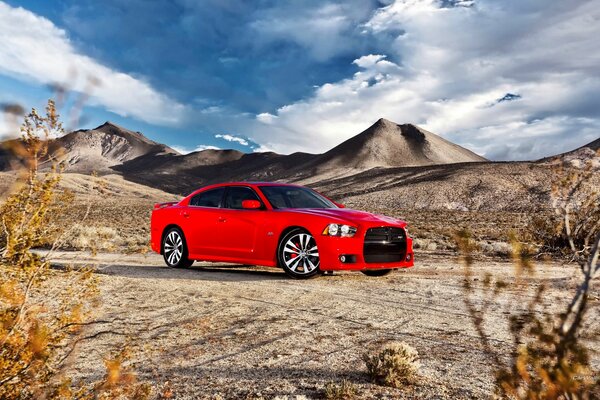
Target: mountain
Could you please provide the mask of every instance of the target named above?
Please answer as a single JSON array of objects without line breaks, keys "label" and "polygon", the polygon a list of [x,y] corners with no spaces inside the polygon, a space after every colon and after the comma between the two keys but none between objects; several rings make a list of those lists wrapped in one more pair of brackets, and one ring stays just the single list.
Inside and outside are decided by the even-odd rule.
[{"label": "mountain", "polygon": [[[90,130],[77,130],[50,142],[50,153],[66,163],[66,172],[89,174],[94,171],[102,175],[118,173],[128,180],[174,193],[186,193],[202,185],[225,181],[247,180],[284,181],[312,184],[352,175],[376,168],[389,168],[486,161],[485,159],[432,133],[411,124],[400,125],[381,118],[371,127],[323,154],[294,153],[289,155],[282,155],[271,152],[245,154],[236,150],[205,150],[183,155],[169,147],[150,140],[140,133],[131,131],[109,122]],[[0,150],[0,170],[10,169],[11,159],[10,152]]]},{"label": "mountain", "polygon": [[[185,192],[204,184],[224,181],[245,180],[285,180],[291,182],[311,183],[350,175],[376,168],[435,165],[442,164],[486,161],[483,157],[411,124],[400,125],[384,119],[380,119],[368,129],[323,154],[296,153],[289,155],[282,155],[270,152],[245,154],[232,150],[206,150],[182,156],[163,155],[158,157],[151,155],[138,158],[113,167],[125,177],[136,182],[159,187],[163,190],[179,192]],[[177,176],[177,180],[164,179],[168,176]]]},{"label": "mountain", "polygon": [[315,167],[320,171],[343,168],[348,168],[363,171],[377,167],[394,167],[419,166],[454,163],[487,161],[486,159],[464,148],[446,140],[413,124],[399,124],[382,118],[366,130],[335,147],[314,160]]},{"label": "mountain", "polygon": [[[547,162],[491,162],[464,148],[411,124],[398,124],[381,118],[369,128],[323,154],[294,153],[287,156],[270,152],[245,154],[236,150],[205,150],[183,155],[164,145],[151,141],[138,132],[133,132],[107,122],[96,129],[76,131],[52,141],[53,151],[61,156],[68,164],[67,172],[97,170],[103,175],[118,174],[126,181],[182,195],[206,184],[230,181],[282,181],[308,185],[351,207],[374,210],[427,209],[476,210],[483,212],[507,211],[532,212],[549,207],[551,187]],[[583,147],[559,157],[572,157],[598,149],[600,145],[599,139]],[[76,183],[86,175],[78,175]],[[0,170],[3,157],[0,150]]]},{"label": "mountain", "polygon": [[[114,173],[112,167],[143,156],[179,155],[175,150],[165,145],[152,141],[139,132],[129,130],[110,122],[105,123],[93,129],[73,131],[61,137],[49,141],[49,154],[57,160],[64,162],[66,172],[89,174],[95,172],[102,174]],[[17,144],[19,140],[13,140],[4,144],[0,150],[0,170],[9,170],[19,159],[9,150],[11,146]]]},{"label": "mountain", "polygon": [[[152,141],[140,133],[131,131],[109,122],[90,130],[77,130],[50,142],[50,153],[66,163],[66,171],[88,174],[93,171],[103,174],[118,172],[132,180],[160,187],[166,190],[187,190],[198,185],[227,179],[232,180],[258,179],[269,180],[286,179],[291,180],[318,179],[343,176],[376,168],[429,165],[481,161],[485,159],[432,133],[411,124],[400,125],[381,118],[368,129],[323,154],[296,153],[289,155],[280,155],[272,152],[247,154],[234,150],[207,150],[181,155],[168,146]],[[0,154],[0,168],[6,171],[7,155]],[[164,182],[166,176],[178,176],[177,181]]]},{"label": "mountain", "polygon": [[58,155],[58,159],[65,162],[67,171],[71,172],[86,173],[96,172],[101,173],[112,173],[112,167],[142,156],[169,154],[175,155],[179,154],[173,149],[165,145],[152,141],[139,132],[128,130],[110,122],[106,122],[94,129],[75,131],[52,141],[50,147],[52,153]]}]

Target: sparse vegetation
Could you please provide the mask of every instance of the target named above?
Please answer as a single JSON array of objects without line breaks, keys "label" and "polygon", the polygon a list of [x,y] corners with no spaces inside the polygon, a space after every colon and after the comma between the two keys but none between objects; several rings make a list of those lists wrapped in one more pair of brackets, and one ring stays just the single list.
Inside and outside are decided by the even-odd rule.
[{"label": "sparse vegetation", "polygon": [[354,384],[347,379],[343,379],[340,383],[328,382],[325,386],[325,400],[352,400],[356,399],[358,394],[358,390]]},{"label": "sparse vegetation", "polygon": [[[509,363],[504,362],[505,355],[492,348],[485,326],[486,312],[506,286],[504,282],[494,280],[493,276],[487,274],[483,279],[483,287],[478,289],[472,284],[474,273],[472,269],[475,244],[467,230],[457,233],[457,244],[462,254],[465,267],[465,279],[464,283],[465,303],[481,342],[487,353],[496,366],[497,393],[510,398],[527,399],[556,399],[561,398],[588,399],[598,396],[600,380],[594,376],[587,350],[580,339],[588,304],[591,282],[600,270],[599,258],[600,252],[600,195],[589,182],[596,160],[590,160],[586,167],[580,168],[572,167],[566,168],[560,167],[555,170],[554,201],[556,212],[562,222],[558,225],[560,232],[556,231],[551,237],[561,239],[556,242],[562,248],[566,247],[571,251],[573,260],[578,262],[581,273],[581,279],[565,311],[559,314],[549,313],[545,300],[546,286],[542,284],[534,290],[524,309],[517,307],[510,311],[509,323],[515,347],[509,355]],[[517,280],[522,274],[533,275],[536,271],[532,259],[534,250],[530,244],[520,242],[513,235],[512,244]],[[484,301],[477,304],[473,299],[477,290],[484,292]],[[534,225],[536,233],[540,226]]]},{"label": "sparse vegetation", "polygon": [[365,354],[363,358],[366,364],[368,374],[374,382],[383,385],[397,388],[415,382],[420,364],[418,360],[418,352],[405,342],[392,342],[385,345],[374,352]]},{"label": "sparse vegetation", "polygon": [[[49,246],[51,252],[59,246],[65,227],[58,222],[71,195],[57,190],[61,175],[61,166],[48,157],[47,140],[50,135],[63,132],[54,103],[49,100],[45,117],[33,110],[26,116],[22,130],[22,142],[15,142],[15,150],[21,157],[26,167],[15,191],[7,197],[0,207],[0,317],[0,399],[26,399],[43,398],[80,399],[129,397],[146,398],[149,390],[135,381],[134,375],[123,366],[127,355],[121,352],[106,362],[107,375],[103,381],[93,385],[82,382],[73,382],[69,377],[68,368],[76,352],[77,344],[85,339],[84,328],[93,323],[92,310],[97,300],[97,281],[89,269],[58,271],[51,269],[48,259],[31,251],[34,247]],[[41,174],[38,169],[41,163],[52,163],[47,173]]]},{"label": "sparse vegetation", "polygon": [[119,239],[116,229],[109,227],[104,227],[92,226],[76,223],[69,230],[67,235],[64,239],[64,247],[79,250],[104,251],[114,251],[119,244]]}]

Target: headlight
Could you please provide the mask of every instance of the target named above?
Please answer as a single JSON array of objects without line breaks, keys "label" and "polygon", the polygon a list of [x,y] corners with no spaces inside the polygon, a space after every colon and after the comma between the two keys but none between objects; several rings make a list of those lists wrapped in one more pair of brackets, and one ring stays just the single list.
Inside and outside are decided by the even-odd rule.
[{"label": "headlight", "polygon": [[338,233],[339,229],[337,224],[329,224],[327,228],[326,229],[329,235],[336,236]]},{"label": "headlight", "polygon": [[349,237],[353,237],[358,229],[355,227],[343,224],[339,224],[331,223],[323,230],[323,235],[334,236]]}]

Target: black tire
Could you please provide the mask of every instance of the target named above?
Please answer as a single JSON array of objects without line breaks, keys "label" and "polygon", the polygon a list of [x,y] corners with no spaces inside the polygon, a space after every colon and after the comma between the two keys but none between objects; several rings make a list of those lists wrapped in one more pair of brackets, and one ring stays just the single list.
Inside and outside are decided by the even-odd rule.
[{"label": "black tire", "polygon": [[172,227],[164,234],[162,244],[162,251],[164,260],[168,267],[175,268],[188,268],[193,264],[193,260],[188,259],[188,251],[186,242],[182,231],[178,228]]},{"label": "black tire", "polygon": [[360,271],[364,274],[371,277],[378,277],[385,276],[389,274],[394,270],[392,269],[375,269],[371,270],[366,270]]},{"label": "black tire", "polygon": [[289,276],[295,279],[306,279],[313,278],[321,274],[320,267],[320,259],[315,239],[307,230],[296,228],[284,235],[279,243],[277,251],[277,257],[279,265],[285,272]]}]

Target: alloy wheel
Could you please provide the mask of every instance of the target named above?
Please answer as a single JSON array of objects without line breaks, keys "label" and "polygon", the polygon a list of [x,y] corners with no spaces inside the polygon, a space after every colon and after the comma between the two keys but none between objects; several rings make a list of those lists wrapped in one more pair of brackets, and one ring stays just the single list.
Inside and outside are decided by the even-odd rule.
[{"label": "alloy wheel", "polygon": [[166,262],[170,265],[173,266],[177,265],[181,259],[183,255],[183,241],[180,234],[174,230],[167,234],[164,244],[164,253]]},{"label": "alloy wheel", "polygon": [[299,275],[308,275],[315,271],[319,266],[320,261],[318,249],[314,237],[307,233],[297,233],[286,240],[283,247],[282,261],[284,262],[286,267],[292,272]]}]

